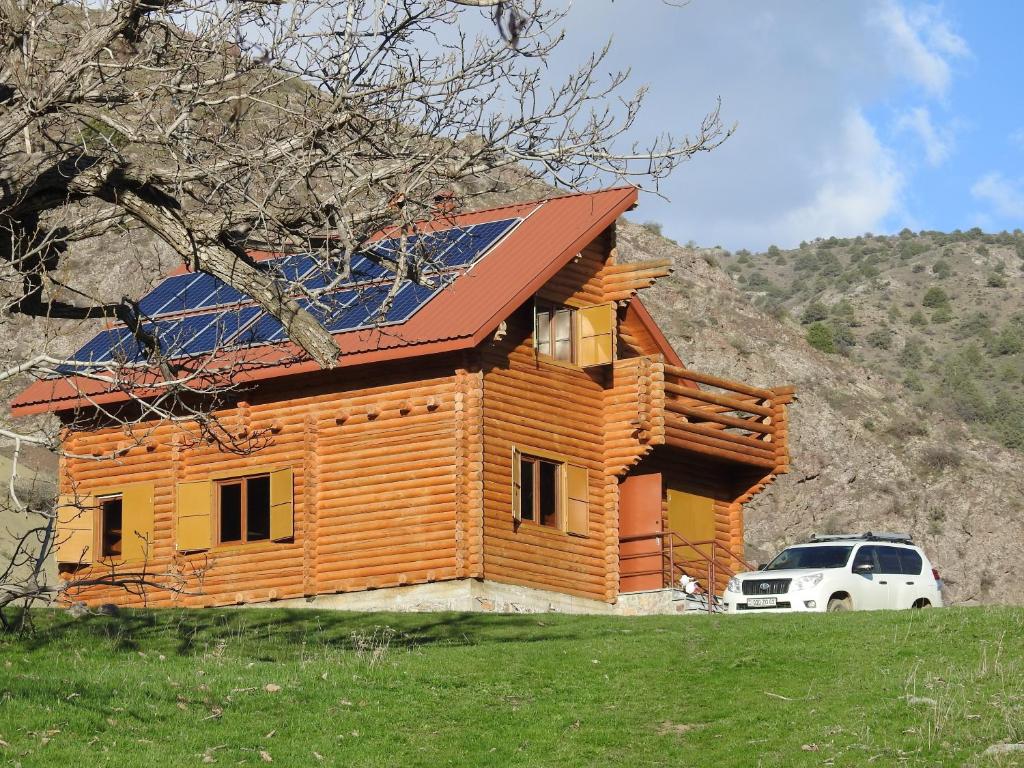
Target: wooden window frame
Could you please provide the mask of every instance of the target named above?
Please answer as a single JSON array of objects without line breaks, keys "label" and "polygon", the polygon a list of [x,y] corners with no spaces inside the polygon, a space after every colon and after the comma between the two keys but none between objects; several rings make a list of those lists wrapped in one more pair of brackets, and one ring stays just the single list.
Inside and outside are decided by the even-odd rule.
[{"label": "wooden window frame", "polygon": [[[534,346],[537,356],[562,365],[576,365],[578,349],[577,338],[577,308],[539,300],[534,301]],[[554,339],[551,334],[554,326],[554,318],[557,313],[563,311],[569,314],[569,335],[568,340],[570,352],[569,359],[564,359],[554,356]],[[543,315],[548,317],[548,337],[547,342],[548,352],[541,351],[540,325],[539,318]]]},{"label": "wooden window frame", "polygon": [[[124,495],[121,491],[114,493],[106,493],[95,497],[95,503],[97,522],[95,526],[95,550],[98,554],[98,560],[122,560],[124,551]],[[106,503],[115,500],[121,501],[121,521],[119,533],[119,549],[117,553],[108,552],[105,543],[105,532],[107,517]]]},{"label": "wooden window frame", "polygon": [[[268,524],[272,506],[269,489],[270,477],[270,472],[259,472],[254,474],[236,475],[213,480],[214,488],[214,497],[215,535],[213,543],[214,547],[253,545],[269,543],[273,540],[268,526],[268,537],[252,540],[248,539],[248,485],[249,481],[262,478],[266,478],[268,482],[268,495],[267,504]],[[222,537],[222,509],[221,504],[223,487],[229,485],[240,485],[240,538],[226,541]]]},{"label": "wooden window frame", "polygon": [[[520,523],[528,523],[546,529],[566,532],[565,486],[566,462],[562,457],[547,456],[531,451],[523,451],[519,456],[521,478],[522,464],[529,463],[534,464],[532,495],[533,501],[531,518],[525,517],[524,510],[520,510]],[[541,503],[540,498],[541,474],[539,469],[541,462],[555,466],[555,484],[554,495],[556,524],[545,523],[541,521]]]},{"label": "wooden window frame", "polygon": [[[513,445],[511,453],[512,459],[512,513],[514,530],[518,530],[524,524],[536,531],[558,532],[564,535],[585,538],[589,536],[590,510],[589,482],[590,472],[585,465],[573,462],[570,457],[545,450]],[[557,525],[544,524],[537,519],[527,519],[522,516],[523,491],[522,478],[522,466],[525,461],[547,462],[557,465],[556,481]],[[533,512],[535,518],[539,518],[539,472],[534,472]]]}]

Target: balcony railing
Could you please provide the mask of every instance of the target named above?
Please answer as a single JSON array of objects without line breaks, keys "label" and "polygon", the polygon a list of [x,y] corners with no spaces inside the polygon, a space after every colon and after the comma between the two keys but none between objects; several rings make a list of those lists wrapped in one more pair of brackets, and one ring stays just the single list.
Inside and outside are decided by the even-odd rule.
[{"label": "balcony railing", "polygon": [[784,405],[791,400],[792,388],[764,389],[666,364],[664,385],[665,393],[665,443],[671,446],[766,469],[775,470],[785,463],[784,432],[780,433],[777,425],[784,417]]}]

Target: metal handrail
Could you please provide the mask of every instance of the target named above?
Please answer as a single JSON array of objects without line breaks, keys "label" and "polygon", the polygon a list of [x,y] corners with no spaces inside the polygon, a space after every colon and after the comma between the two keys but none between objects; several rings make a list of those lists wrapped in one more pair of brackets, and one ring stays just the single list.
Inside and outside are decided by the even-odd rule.
[{"label": "metal handrail", "polygon": [[[707,611],[713,613],[716,597],[716,584],[719,567],[730,578],[738,573],[718,558],[719,551],[731,559],[721,558],[727,562],[733,560],[741,566],[743,570],[755,570],[753,566],[743,558],[715,540],[691,542],[675,530],[662,531],[628,536],[620,538],[620,542],[625,543],[637,541],[656,539],[661,543],[662,575],[662,582],[665,587],[673,585],[679,575],[687,573],[687,567],[694,564],[703,565],[707,571]],[[676,561],[675,551],[678,546],[686,547],[700,557]],[[651,556],[649,553],[639,553],[619,559],[627,559]],[[698,547],[711,546],[710,556]],[[651,575],[657,571],[648,571],[631,575]]]}]

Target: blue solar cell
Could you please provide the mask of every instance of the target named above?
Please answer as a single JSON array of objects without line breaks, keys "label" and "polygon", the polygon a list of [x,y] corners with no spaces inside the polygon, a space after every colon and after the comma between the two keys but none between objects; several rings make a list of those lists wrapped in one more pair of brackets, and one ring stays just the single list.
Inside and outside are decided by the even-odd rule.
[{"label": "blue solar cell", "polygon": [[164,311],[166,306],[171,302],[193,282],[199,278],[199,274],[183,274],[167,278],[140,300],[139,305],[142,313],[149,316],[154,316]]},{"label": "blue solar cell", "polygon": [[[200,329],[188,338],[187,332],[182,334],[174,356],[191,356],[209,354],[230,345],[237,334],[260,314],[261,310],[254,306],[250,306],[195,317],[195,325]],[[207,318],[206,324],[198,322],[201,318]]]},{"label": "blue solar cell", "polygon": [[264,262],[269,270],[273,272],[277,278],[285,282],[292,283],[297,282],[311,272],[317,264],[316,258],[308,254],[294,254],[272,259]]},{"label": "blue solar cell", "polygon": [[355,299],[326,326],[331,332],[336,333],[353,330],[379,321],[379,315],[384,301],[390,289],[389,285],[375,285],[358,291]]},{"label": "blue solar cell", "polygon": [[249,346],[258,344],[278,342],[283,341],[285,337],[285,331],[284,327],[277,318],[263,311],[257,321],[240,333],[234,340],[234,346]]},{"label": "blue solar cell", "polygon": [[357,290],[345,290],[322,295],[315,300],[303,299],[299,300],[299,305],[311,314],[323,325],[328,326],[348,306],[357,298]]},{"label": "blue solar cell", "polygon": [[434,295],[438,289],[424,286],[407,281],[398,291],[386,315],[381,321],[388,322],[403,322],[410,317]]},{"label": "blue solar cell", "polygon": [[474,263],[501,237],[515,225],[516,220],[504,220],[495,222],[491,222],[470,226],[465,236],[461,239],[441,258],[445,267],[456,267]]}]

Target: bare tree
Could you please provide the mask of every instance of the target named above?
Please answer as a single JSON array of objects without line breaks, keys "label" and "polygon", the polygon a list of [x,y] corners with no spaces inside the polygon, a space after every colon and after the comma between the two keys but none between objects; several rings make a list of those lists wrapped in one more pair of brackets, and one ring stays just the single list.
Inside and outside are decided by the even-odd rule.
[{"label": "bare tree", "polygon": [[[691,137],[664,134],[641,146],[630,141],[645,91],[622,95],[628,73],[602,74],[607,48],[591,53],[576,71],[552,88],[545,78],[547,56],[561,43],[565,11],[543,0],[109,0],[91,3],[56,0],[0,0],[0,300],[11,335],[42,339],[82,320],[110,317],[129,329],[146,351],[145,376],[136,363],[119,370],[74,366],[39,343],[2,350],[0,385],[74,372],[136,395],[133,409],[86,409],[92,417],[132,426],[170,418],[201,424],[204,439],[224,440],[230,450],[245,450],[212,419],[211,397],[232,392],[232,369],[177,364],[134,300],[100,287],[95,270],[122,269],[147,276],[150,285],[168,266],[166,253],[192,271],[208,272],[241,292],[282,323],[301,355],[326,368],[335,365],[338,353],[332,334],[296,301],[305,289],[260,266],[251,251],[310,252],[338,279],[347,274],[350,257],[380,231],[403,236],[394,267],[396,282],[430,254],[405,250],[406,236],[435,212],[439,193],[454,212],[472,205],[476,196],[539,180],[570,190],[624,178],[644,178],[652,189],[680,163],[719,144],[728,134],[714,108]],[[44,558],[52,544],[52,504],[42,505],[43,523],[20,543],[17,557]],[[60,448],[55,429],[9,430],[0,432],[17,450],[25,441]],[[38,578],[6,588],[0,577],[0,608],[12,599],[44,592]],[[27,510],[12,481],[8,507]],[[80,263],[103,249],[103,266]],[[315,301],[332,285],[305,296]]]}]

